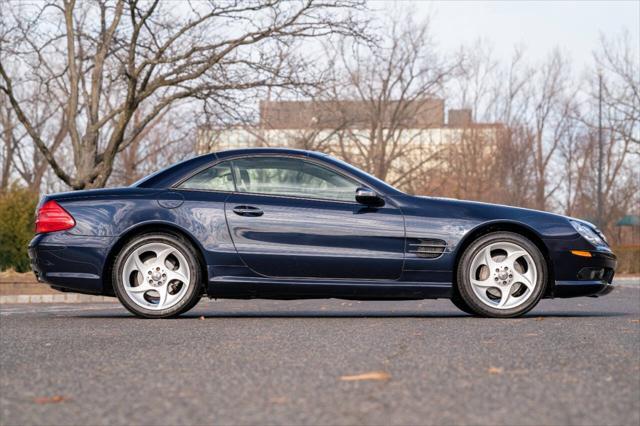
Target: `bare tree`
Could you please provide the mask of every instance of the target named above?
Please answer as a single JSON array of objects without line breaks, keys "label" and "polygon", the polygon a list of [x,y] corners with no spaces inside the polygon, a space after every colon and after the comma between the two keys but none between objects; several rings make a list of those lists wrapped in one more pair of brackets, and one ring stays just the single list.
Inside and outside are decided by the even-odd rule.
[{"label": "bare tree", "polygon": [[[80,2],[65,0],[40,4],[15,5],[8,20],[0,48],[0,88],[7,96],[21,124],[58,177],[74,189],[104,186],[112,172],[117,154],[136,141],[150,123],[171,106],[185,101],[205,99],[223,105],[232,102],[235,93],[269,85],[283,87],[302,84],[298,60],[286,47],[298,38],[321,37],[336,33],[357,34],[361,28],[351,12],[360,8],[361,4],[340,0],[314,1],[310,0],[288,1],[280,0],[183,3],[179,8],[175,3],[155,1]],[[62,130],[71,147],[73,170],[69,170],[44,141],[33,118],[23,107],[25,100],[18,87],[28,83],[34,84],[38,93],[56,104],[65,118]],[[287,67],[274,67],[274,57],[288,56]],[[145,113],[135,121],[135,114],[143,105]]]},{"label": "bare tree", "polygon": [[617,139],[635,144],[635,152],[640,154],[640,54],[633,49],[629,33],[625,32],[617,38],[608,39],[602,36],[599,48],[594,54],[597,70],[602,76],[604,80],[604,89],[603,100],[605,104],[605,111],[609,131],[615,133]]},{"label": "bare tree", "polygon": [[[564,213],[593,219],[597,217],[598,173],[602,175],[602,186],[603,216],[599,225],[612,237],[616,237],[613,227],[619,218],[638,208],[640,174],[636,149],[640,122],[638,115],[639,100],[638,95],[638,78],[637,51],[635,59],[627,37],[623,36],[614,42],[602,39],[599,49],[594,54],[594,67],[590,69],[582,83],[584,89],[580,95],[583,100],[571,121],[569,136],[560,144],[560,155],[562,166],[556,177],[562,184],[563,203]],[[602,106],[602,161],[599,160],[600,102]]]},{"label": "bare tree", "polygon": [[549,177],[552,161],[562,141],[567,135],[570,130],[573,104],[575,93],[569,86],[568,65],[559,51],[555,50],[549,57],[537,74],[535,84],[532,88],[532,97],[534,101],[533,118],[533,131],[534,139],[533,160],[535,167],[535,188],[534,207],[544,210],[549,207],[549,200],[560,186],[560,181],[552,182]]},{"label": "bare tree", "polygon": [[13,112],[9,105],[8,98],[2,94],[0,94],[0,124],[2,128],[2,149],[0,152],[0,162],[1,166],[0,175],[0,192],[6,191],[9,186],[17,143],[14,133],[14,127]]},{"label": "bare tree", "polygon": [[[570,216],[581,215],[585,215],[585,209],[586,201],[584,197],[588,190],[587,186],[592,183],[589,178],[592,174],[592,167],[594,160],[593,156],[596,141],[595,134],[587,129],[583,126],[576,126],[575,131],[567,138],[562,143],[559,149],[559,153],[561,158],[561,171],[559,174],[563,183],[562,188],[562,192],[561,203],[564,213]],[[592,200],[588,200],[588,204],[592,204]]]},{"label": "bare tree", "polygon": [[[462,127],[449,126],[454,134],[446,148],[446,154],[442,168],[447,174],[437,181],[440,186],[435,193],[443,196],[491,201],[502,201],[501,196],[504,191],[499,192],[494,190],[500,169],[502,155],[495,155],[504,145],[506,128],[497,123],[496,115],[493,110],[496,102],[505,100],[500,91],[495,87],[495,80],[500,70],[498,62],[493,59],[491,46],[482,40],[479,40],[464,50],[464,59],[461,64],[461,73],[449,82],[446,88],[447,102],[469,112],[470,120],[468,124]],[[479,119],[487,123],[495,123],[495,125],[485,128],[474,123]],[[432,175],[437,170],[429,170],[428,175]],[[446,184],[439,183],[446,180]]]},{"label": "bare tree", "polygon": [[463,72],[448,84],[446,92],[450,103],[474,113],[473,124],[459,130],[457,137],[449,144],[444,168],[449,178],[446,185],[441,185],[436,194],[528,206],[532,204],[533,195],[531,189],[534,185],[533,149],[534,135],[531,123],[531,81],[535,75],[535,70],[526,64],[523,50],[516,47],[510,61],[506,64],[500,63],[493,58],[491,45],[481,40],[464,50]]},{"label": "bare tree", "polygon": [[459,58],[448,59],[437,51],[431,39],[429,20],[417,23],[408,14],[393,18],[377,44],[349,43],[344,41],[327,53],[334,73],[333,80],[337,82],[325,95],[324,100],[334,105],[334,121],[345,127],[339,134],[333,152],[348,161],[395,185],[402,186],[407,184],[416,171],[437,160],[437,144],[427,138],[425,131],[416,131],[440,127],[444,121],[442,105],[438,97],[446,81],[456,73],[460,64]]},{"label": "bare tree", "polygon": [[[154,120],[146,126],[145,130],[123,150],[117,158],[111,183],[118,185],[130,185],[148,174],[181,160],[194,153],[196,141],[195,135],[197,126],[196,121],[192,120],[194,112],[190,109],[182,111],[173,111],[169,109],[165,111]],[[133,119],[133,125],[144,116],[144,111],[138,110]]]},{"label": "bare tree", "polygon": [[[471,176],[473,184],[485,177],[500,189],[503,198],[510,203],[544,209],[552,208],[552,200],[562,181],[551,177],[556,173],[556,159],[560,145],[570,134],[575,106],[574,102],[575,90],[570,84],[569,65],[558,50],[554,50],[540,66],[535,68],[527,64],[523,50],[516,47],[510,63],[505,68],[494,64],[487,54],[486,64],[482,64],[483,58],[475,59],[481,65],[473,65],[474,55],[470,55],[472,60],[471,73],[464,77],[471,82],[461,85],[463,94],[474,103],[480,117],[487,121],[503,123],[506,127],[500,136],[492,166],[479,176]],[[479,158],[471,151],[469,161]],[[484,192],[483,199],[489,196],[492,191]]]},{"label": "bare tree", "polygon": [[[2,133],[3,149],[0,155],[2,170],[0,182],[0,191],[6,190],[11,183],[21,179],[26,186],[35,192],[39,192],[44,175],[50,167],[39,151],[29,142],[29,136],[18,119],[5,93],[0,92],[0,123],[2,127]],[[54,153],[59,149],[64,139],[64,134],[60,129],[64,127],[65,114],[57,114],[56,105],[50,104],[47,99],[25,98],[22,109],[28,111],[34,120],[34,130],[40,134],[43,140],[47,140],[47,148]],[[58,133],[52,134],[53,128],[49,127],[54,115],[64,122],[58,123]]]}]

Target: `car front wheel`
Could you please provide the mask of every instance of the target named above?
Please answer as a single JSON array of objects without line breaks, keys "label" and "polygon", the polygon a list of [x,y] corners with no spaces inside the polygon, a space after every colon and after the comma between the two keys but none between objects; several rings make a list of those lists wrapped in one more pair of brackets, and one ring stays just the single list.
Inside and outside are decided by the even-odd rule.
[{"label": "car front wheel", "polygon": [[532,309],[539,301],[544,292],[547,276],[547,269],[545,260],[537,246],[528,239],[519,234],[508,232],[495,232],[480,237],[465,250],[458,265],[456,293],[470,310],[479,315],[490,317],[504,318],[520,316]]},{"label": "car front wheel", "polygon": [[117,297],[128,310],[141,317],[150,318],[166,318],[176,316],[194,307],[201,297],[201,275],[196,253],[190,243],[179,236],[167,233],[154,233],[138,236],[126,244],[117,257],[114,264],[113,285]]}]

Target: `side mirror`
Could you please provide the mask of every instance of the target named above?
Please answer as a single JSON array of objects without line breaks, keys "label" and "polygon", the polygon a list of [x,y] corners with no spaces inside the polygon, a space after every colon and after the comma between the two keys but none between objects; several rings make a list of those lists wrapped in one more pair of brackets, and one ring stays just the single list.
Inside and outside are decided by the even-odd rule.
[{"label": "side mirror", "polygon": [[361,187],[356,190],[355,198],[358,203],[369,206],[379,207],[384,205],[384,200],[374,191],[368,188]]}]

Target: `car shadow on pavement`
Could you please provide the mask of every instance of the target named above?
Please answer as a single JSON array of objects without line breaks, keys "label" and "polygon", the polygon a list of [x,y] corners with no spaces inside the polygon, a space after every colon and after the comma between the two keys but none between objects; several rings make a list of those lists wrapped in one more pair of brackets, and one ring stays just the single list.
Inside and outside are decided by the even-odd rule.
[{"label": "car shadow on pavement", "polygon": [[[428,312],[390,312],[368,311],[345,312],[329,311],[249,311],[227,312],[195,311],[171,319],[175,320],[212,319],[237,318],[363,318],[458,318],[491,320],[493,319],[477,317],[463,313],[434,311]],[[622,312],[533,312],[522,317],[509,320],[537,320],[559,318],[589,318],[634,316],[633,314]],[[95,319],[106,318],[134,318],[133,314],[117,312],[104,314],[73,312],[69,316]]]}]

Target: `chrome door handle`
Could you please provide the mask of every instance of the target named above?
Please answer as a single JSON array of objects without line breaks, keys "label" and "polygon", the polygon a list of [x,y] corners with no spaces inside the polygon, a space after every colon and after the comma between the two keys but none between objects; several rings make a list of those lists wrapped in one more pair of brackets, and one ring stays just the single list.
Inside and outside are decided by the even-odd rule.
[{"label": "chrome door handle", "polygon": [[243,216],[256,217],[261,216],[265,213],[262,210],[257,207],[244,205],[240,205],[242,206],[237,206],[233,208],[233,212],[237,214],[238,215]]}]

